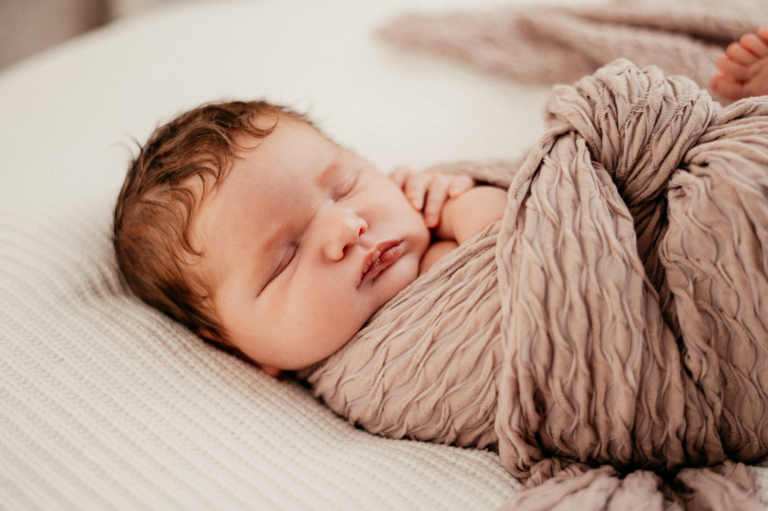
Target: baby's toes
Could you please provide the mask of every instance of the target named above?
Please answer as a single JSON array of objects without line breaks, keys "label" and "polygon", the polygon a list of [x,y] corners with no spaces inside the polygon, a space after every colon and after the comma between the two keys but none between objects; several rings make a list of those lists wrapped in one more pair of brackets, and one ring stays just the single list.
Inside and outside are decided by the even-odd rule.
[{"label": "baby's toes", "polygon": [[722,74],[715,74],[710,81],[710,86],[714,92],[723,97],[732,100],[742,99],[746,95],[743,84],[734,80],[727,76]]},{"label": "baby's toes", "polygon": [[758,35],[767,45],[768,43],[768,26],[766,27],[762,27],[756,31]]},{"label": "baby's toes", "polygon": [[741,38],[740,43],[742,47],[752,53],[760,59],[768,57],[768,44],[755,34],[746,34]]},{"label": "baby's toes", "polygon": [[758,60],[758,58],[754,54],[743,47],[738,43],[731,43],[726,50],[726,55],[733,61],[744,66],[748,66]]},{"label": "baby's toes", "polygon": [[750,78],[750,74],[747,67],[732,60],[726,54],[722,54],[716,58],[715,63],[716,67],[720,70],[721,73],[739,82],[744,82]]}]

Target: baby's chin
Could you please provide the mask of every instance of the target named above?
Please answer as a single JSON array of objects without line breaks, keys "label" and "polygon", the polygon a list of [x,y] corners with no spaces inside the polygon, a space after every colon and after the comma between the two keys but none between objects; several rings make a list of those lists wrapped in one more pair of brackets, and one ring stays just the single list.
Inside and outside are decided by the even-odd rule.
[{"label": "baby's chin", "polygon": [[425,226],[424,231],[417,236],[406,237],[403,241],[405,251],[394,264],[385,270],[373,281],[373,285],[369,288],[367,297],[369,315],[365,322],[382,307],[413,283],[418,278],[421,259],[426,252],[429,245],[429,232]]},{"label": "baby's chin", "polygon": [[387,281],[382,282],[382,287],[386,287],[382,290],[381,303],[377,309],[384,305],[413,283],[419,277],[419,265],[424,252],[418,251],[408,253],[402,256],[400,261],[386,270],[391,271],[391,275],[381,275],[381,277],[388,277]]}]

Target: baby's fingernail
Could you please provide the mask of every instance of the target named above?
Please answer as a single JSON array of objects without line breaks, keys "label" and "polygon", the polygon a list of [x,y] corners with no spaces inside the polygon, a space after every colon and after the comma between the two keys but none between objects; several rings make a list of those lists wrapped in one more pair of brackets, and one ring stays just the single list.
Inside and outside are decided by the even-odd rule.
[{"label": "baby's fingernail", "polygon": [[451,195],[455,195],[459,193],[460,191],[460,190],[459,186],[452,186],[449,192]]},{"label": "baby's fingernail", "polygon": [[411,203],[415,209],[419,210],[420,208],[420,204],[418,199],[413,199],[412,198]]},{"label": "baby's fingernail", "polygon": [[436,218],[432,215],[430,214],[425,216],[425,222],[427,225],[431,225],[434,223],[435,219]]}]

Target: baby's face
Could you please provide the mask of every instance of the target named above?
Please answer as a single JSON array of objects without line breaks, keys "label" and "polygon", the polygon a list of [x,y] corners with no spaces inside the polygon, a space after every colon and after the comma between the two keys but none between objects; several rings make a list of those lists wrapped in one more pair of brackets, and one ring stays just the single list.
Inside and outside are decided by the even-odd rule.
[{"label": "baby's face", "polygon": [[421,215],[410,206],[400,189],[367,161],[335,145],[307,123],[283,117],[271,135],[247,145],[256,147],[243,152],[218,187],[210,187],[190,226],[190,238],[194,246],[205,251],[196,270],[213,291],[213,307],[228,335],[228,341],[257,363],[265,367],[289,370],[303,368],[322,360],[342,347],[382,305],[417,278],[420,259],[429,245],[430,235]]}]

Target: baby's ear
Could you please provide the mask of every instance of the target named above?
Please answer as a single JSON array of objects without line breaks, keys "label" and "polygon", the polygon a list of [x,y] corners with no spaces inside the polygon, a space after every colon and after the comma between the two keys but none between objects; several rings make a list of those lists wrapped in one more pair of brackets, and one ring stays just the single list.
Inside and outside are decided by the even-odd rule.
[{"label": "baby's ear", "polygon": [[257,364],[262,370],[265,374],[274,378],[278,378],[281,374],[281,370],[275,367],[267,365],[257,363]]},{"label": "baby's ear", "polygon": [[203,327],[199,327],[196,332],[198,336],[210,342],[212,342],[218,345],[226,351],[233,353],[243,359],[248,360],[257,365],[266,374],[274,378],[278,378],[281,374],[281,370],[275,367],[258,363],[252,360],[251,360],[226,340],[220,336]]},{"label": "baby's ear", "polygon": [[218,335],[203,327],[197,327],[196,334],[200,337],[209,341],[227,346],[232,346],[225,339]]}]

